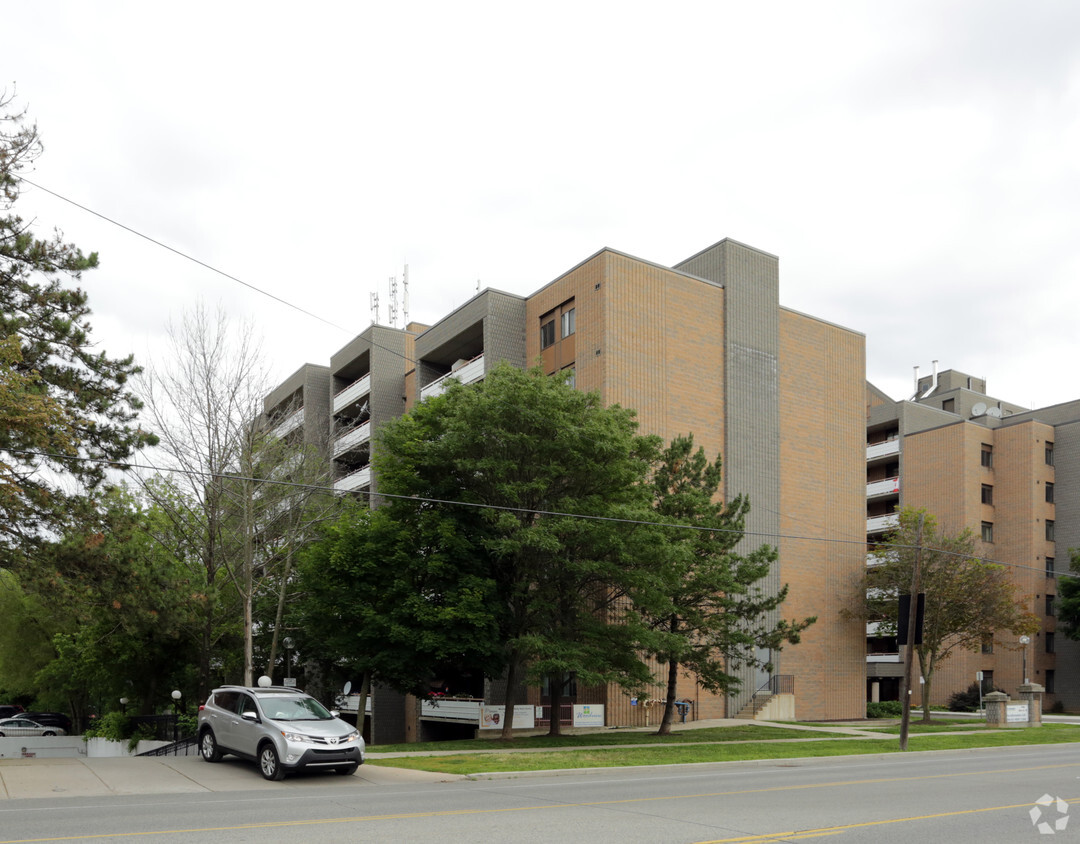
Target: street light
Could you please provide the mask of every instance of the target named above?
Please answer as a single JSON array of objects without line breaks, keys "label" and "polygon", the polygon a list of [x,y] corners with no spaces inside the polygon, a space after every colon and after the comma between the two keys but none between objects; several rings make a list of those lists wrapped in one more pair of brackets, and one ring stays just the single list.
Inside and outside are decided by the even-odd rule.
[{"label": "street light", "polygon": [[291,686],[291,660],[291,651],[294,646],[294,642],[291,637],[285,636],[282,641],[286,652],[286,686]]},{"label": "street light", "polygon": [[174,735],[173,740],[175,742],[179,740],[178,733],[178,726],[179,708],[182,695],[181,691],[177,690],[172,690],[171,695],[173,700],[174,708],[173,731]]},{"label": "street light", "polygon": [[1019,643],[1023,646],[1022,655],[1022,668],[1023,684],[1027,685],[1029,681],[1027,676],[1026,663],[1027,646],[1031,641],[1030,637],[1026,635],[1019,636]]},{"label": "street light", "polygon": [[122,708],[122,713],[126,714],[126,706],[130,700],[126,697],[122,697],[118,700]]}]

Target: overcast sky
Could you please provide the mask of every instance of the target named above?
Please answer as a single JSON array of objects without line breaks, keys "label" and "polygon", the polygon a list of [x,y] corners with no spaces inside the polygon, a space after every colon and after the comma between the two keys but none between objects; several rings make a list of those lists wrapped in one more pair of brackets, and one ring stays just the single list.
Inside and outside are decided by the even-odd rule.
[{"label": "overcast sky", "polygon": [[869,379],[897,399],[912,393],[912,367],[952,369],[987,378],[990,394],[1030,407],[1080,398],[1080,2],[1057,2],[596,2],[494,3],[62,2],[34,0],[5,8],[1,81],[36,120],[47,150],[29,179],[317,315],[324,323],[198,266],[42,191],[27,190],[17,210],[101,256],[102,267],[83,278],[94,313],[94,335],[111,355],[161,356],[165,326],[199,301],[257,325],[278,381],[306,362],[321,364],[373,321],[369,294],[380,294],[380,322],[388,325],[389,279],[410,265],[409,319],[432,323],[485,287],[528,295],[605,246],[668,266],[727,236],[780,256],[780,304],[865,333]]}]

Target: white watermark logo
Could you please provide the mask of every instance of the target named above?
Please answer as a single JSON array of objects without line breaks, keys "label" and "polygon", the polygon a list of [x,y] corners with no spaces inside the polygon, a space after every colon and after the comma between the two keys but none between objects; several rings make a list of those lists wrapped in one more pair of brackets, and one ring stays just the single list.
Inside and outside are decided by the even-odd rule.
[{"label": "white watermark logo", "polygon": [[1044,794],[1029,811],[1029,815],[1033,824],[1041,834],[1054,834],[1065,830],[1069,819],[1068,814],[1069,804],[1059,797]]}]

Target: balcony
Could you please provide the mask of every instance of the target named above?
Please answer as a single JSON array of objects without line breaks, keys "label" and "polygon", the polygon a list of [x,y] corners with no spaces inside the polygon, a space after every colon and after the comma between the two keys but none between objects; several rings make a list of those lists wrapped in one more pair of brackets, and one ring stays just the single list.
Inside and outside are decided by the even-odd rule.
[{"label": "balcony", "polygon": [[335,492],[348,492],[365,488],[370,486],[371,480],[371,469],[369,464],[357,471],[335,481],[334,486]]},{"label": "balcony", "polygon": [[867,519],[867,523],[866,530],[867,534],[883,533],[896,527],[899,523],[899,516],[895,513],[881,516],[871,517]]},{"label": "balcony", "polygon": [[371,377],[370,373],[363,376],[333,396],[333,403],[332,412],[336,414],[346,407],[356,402],[370,392]]},{"label": "balcony", "polygon": [[901,657],[899,653],[875,653],[866,655],[866,663],[901,663]]},{"label": "balcony", "polygon": [[900,490],[900,480],[898,476],[877,481],[868,482],[866,488],[866,498],[871,498],[895,494],[899,494]]},{"label": "balcony", "polygon": [[866,447],[866,459],[869,461],[891,456],[898,455],[900,451],[900,446],[899,439],[892,439],[884,442],[871,444]]},{"label": "balcony", "polygon": [[304,421],[304,408],[302,407],[283,420],[282,422],[273,429],[273,436],[279,439],[283,438],[301,426]]},{"label": "balcony", "polygon": [[371,426],[370,420],[348,431],[334,441],[333,448],[333,457],[336,458],[349,451],[362,445],[370,440]]},{"label": "balcony", "polygon": [[421,400],[442,394],[446,388],[446,382],[450,379],[457,379],[463,384],[469,384],[482,380],[484,376],[484,355],[481,354],[471,360],[425,386],[421,390]]}]

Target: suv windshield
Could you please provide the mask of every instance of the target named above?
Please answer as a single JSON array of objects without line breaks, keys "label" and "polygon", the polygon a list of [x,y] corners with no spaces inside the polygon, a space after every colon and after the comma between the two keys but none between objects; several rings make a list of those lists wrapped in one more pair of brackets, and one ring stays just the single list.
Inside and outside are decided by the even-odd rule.
[{"label": "suv windshield", "polygon": [[315,720],[331,720],[333,717],[325,707],[313,698],[307,697],[286,696],[278,697],[268,696],[261,698],[262,707],[266,716],[272,719],[292,721]]}]

